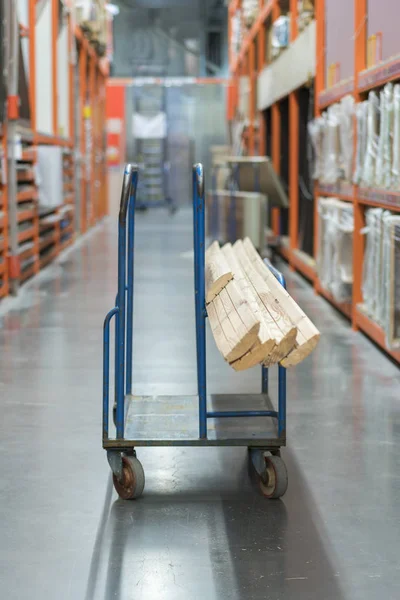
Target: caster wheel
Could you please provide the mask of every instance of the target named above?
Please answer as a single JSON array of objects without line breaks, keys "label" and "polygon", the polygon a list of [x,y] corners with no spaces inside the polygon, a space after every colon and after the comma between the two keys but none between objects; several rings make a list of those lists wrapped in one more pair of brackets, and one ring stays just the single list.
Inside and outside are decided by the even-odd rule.
[{"label": "caster wheel", "polygon": [[141,463],[136,457],[130,456],[122,456],[123,466],[123,471],[121,480],[118,479],[114,473],[113,478],[114,487],[120,497],[126,500],[139,498],[143,492],[145,484],[145,474]]},{"label": "caster wheel", "polygon": [[275,499],[282,497],[286,492],[288,485],[288,476],[286,466],[283,460],[278,456],[272,456],[274,455],[265,457],[266,474],[266,480],[260,479],[260,487],[261,491],[266,498]]}]

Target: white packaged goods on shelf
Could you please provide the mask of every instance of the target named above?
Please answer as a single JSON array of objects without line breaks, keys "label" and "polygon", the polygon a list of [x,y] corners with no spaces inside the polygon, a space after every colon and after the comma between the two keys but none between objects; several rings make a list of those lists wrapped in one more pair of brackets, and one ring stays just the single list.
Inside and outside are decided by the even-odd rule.
[{"label": "white packaged goods on shelf", "polygon": [[289,44],[290,32],[290,16],[281,16],[274,21],[272,29],[272,52],[273,56],[276,56],[282,48],[286,48]]},{"label": "white packaged goods on shelf", "polygon": [[373,187],[375,183],[376,161],[377,157],[378,135],[379,109],[379,100],[377,94],[374,92],[370,92],[368,100],[367,125],[367,143],[364,163],[361,181],[362,187]]},{"label": "white packaged goods on shelf", "polygon": [[312,0],[298,0],[298,27],[301,32],[305,26],[310,22],[314,15],[314,6]]},{"label": "white packaged goods on shelf", "polygon": [[380,131],[378,140],[376,164],[375,179],[375,186],[378,188],[391,188],[391,171],[392,157],[393,135],[393,88],[392,84],[388,84],[380,93]]},{"label": "white packaged goods on shelf", "polygon": [[362,232],[366,235],[365,252],[364,257],[362,290],[365,308],[370,316],[377,322],[381,322],[382,305],[381,292],[382,287],[381,285],[383,253],[383,220],[384,210],[380,208],[367,209],[365,216],[366,222],[366,226]]},{"label": "white packaged goods on shelf", "polygon": [[324,168],[322,176],[323,182],[327,184],[334,184],[338,181],[340,173],[340,146],[339,123],[337,105],[332,105],[324,115],[325,121],[325,131],[323,148],[324,150]]},{"label": "white packaged goods on shelf", "polygon": [[339,105],[337,105],[337,116],[339,123],[340,145],[340,168],[342,172],[342,178],[346,181],[350,181],[352,172],[353,160],[354,119],[355,105],[354,98],[350,95],[343,97]]},{"label": "white packaged goods on shelf", "polygon": [[400,216],[395,216],[390,214],[386,214],[383,219],[383,258],[385,290],[385,296],[383,322],[386,338],[387,348],[395,350],[400,348]]},{"label": "white packaged goods on shelf", "polygon": [[309,122],[308,129],[315,155],[314,179],[319,179],[322,183],[332,185],[341,180],[350,182],[352,177],[353,157],[354,120],[355,106],[353,97],[348,95],[343,98],[340,103],[334,104],[327,109],[321,117]]},{"label": "white packaged goods on shelf", "polygon": [[357,144],[355,168],[353,182],[357,185],[359,185],[361,181],[367,146],[367,133],[368,101],[364,101],[356,105],[355,110],[357,126]]},{"label": "white packaged goods on shelf", "polygon": [[39,205],[45,207],[55,207],[60,206],[63,202],[63,181],[62,154],[63,150],[60,146],[41,145],[37,147],[37,182],[39,194]]},{"label": "white packaged goods on shelf", "polygon": [[400,190],[400,85],[396,84],[394,87],[393,96],[393,142],[392,165],[392,189],[398,191]]},{"label": "white packaged goods on shelf", "polygon": [[243,18],[247,27],[251,27],[251,26],[257,17],[259,10],[259,0],[243,0],[242,3]]},{"label": "white packaged goods on shelf", "polygon": [[314,163],[313,178],[322,180],[323,168],[323,161],[324,157],[323,150],[323,146],[325,127],[325,122],[323,118],[320,117],[308,122],[308,132],[312,144],[314,155]]},{"label": "white packaged goods on shelf", "polygon": [[385,211],[379,208],[366,210],[366,226],[363,231],[366,235],[366,243],[363,270],[363,290],[364,309],[371,318],[383,328],[386,340],[386,344],[389,349],[395,350],[400,348],[400,216],[393,215],[390,211]]},{"label": "white packaged goods on shelf", "polygon": [[241,13],[238,9],[232,17],[231,22],[232,34],[231,49],[234,56],[238,53],[241,45],[242,37]]},{"label": "white packaged goods on shelf", "polygon": [[353,276],[352,242],[354,227],[354,214],[352,205],[334,198],[319,198],[318,202],[319,220],[319,230],[317,266],[319,279],[323,288],[331,292],[334,298],[339,302],[351,301]]}]

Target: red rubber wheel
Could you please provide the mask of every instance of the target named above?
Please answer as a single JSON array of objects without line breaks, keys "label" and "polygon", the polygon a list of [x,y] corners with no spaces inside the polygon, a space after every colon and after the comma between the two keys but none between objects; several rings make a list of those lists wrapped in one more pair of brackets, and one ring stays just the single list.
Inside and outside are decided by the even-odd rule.
[{"label": "red rubber wheel", "polygon": [[272,455],[265,457],[266,472],[265,473],[265,480],[260,478],[260,487],[261,491],[266,498],[275,499],[282,497],[287,490],[288,484],[288,475],[285,463],[280,457]]},{"label": "red rubber wheel", "polygon": [[121,480],[113,473],[113,481],[114,487],[120,498],[127,500],[139,498],[143,492],[145,484],[145,477],[142,465],[136,457],[130,456],[122,456],[123,468]]}]

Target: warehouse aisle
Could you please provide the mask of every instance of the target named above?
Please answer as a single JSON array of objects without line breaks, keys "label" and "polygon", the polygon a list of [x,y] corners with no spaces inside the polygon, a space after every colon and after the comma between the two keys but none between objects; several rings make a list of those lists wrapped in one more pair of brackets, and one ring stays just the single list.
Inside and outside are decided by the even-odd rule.
[{"label": "warehouse aisle", "polygon": [[[400,372],[366,338],[351,331],[347,323],[297,275],[288,274],[290,290],[324,334],[320,345],[310,360],[288,374],[288,448],[285,452],[289,473],[289,490],[283,501],[264,501],[248,473],[247,452],[242,449],[140,449],[138,454],[145,467],[147,481],[144,497],[136,502],[119,502],[111,486],[110,473],[101,444],[101,349],[103,315],[113,305],[116,289],[116,227],[108,221],[28,287],[7,313],[1,304],[0,362],[1,416],[0,513],[3,540],[0,546],[0,582],[8,600],[55,598],[62,600],[263,600],[372,600],[397,598],[398,565],[397,552],[400,535]],[[138,216],[135,297],[134,388],[137,393],[195,393],[195,377],[190,212],[181,211],[172,220],[161,212]],[[260,377],[258,369],[236,376],[223,362],[208,339],[209,391],[259,391]]]}]

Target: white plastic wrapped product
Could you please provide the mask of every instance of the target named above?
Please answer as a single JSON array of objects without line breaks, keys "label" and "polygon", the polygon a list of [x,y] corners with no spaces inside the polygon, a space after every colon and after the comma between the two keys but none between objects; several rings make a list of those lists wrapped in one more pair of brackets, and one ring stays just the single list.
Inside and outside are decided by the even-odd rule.
[{"label": "white plastic wrapped product", "polygon": [[400,190],[400,85],[396,84],[394,87],[393,96],[393,142],[392,165],[392,188],[397,191]]},{"label": "white plastic wrapped product", "polygon": [[362,232],[366,234],[366,239],[363,270],[363,283],[362,287],[364,304],[368,313],[376,322],[380,322],[380,308],[382,300],[381,295],[382,291],[381,280],[382,276],[383,246],[382,225],[383,209],[378,208],[376,209],[368,209],[366,212],[366,226]]},{"label": "white plastic wrapped product", "polygon": [[353,205],[334,198],[320,198],[318,203],[319,217],[319,232],[317,268],[322,287],[331,292],[337,301],[344,302],[351,300],[353,275],[352,256],[352,242],[354,226]]},{"label": "white plastic wrapped product", "polygon": [[326,198],[320,197],[318,200],[318,213],[319,217],[318,232],[318,244],[317,269],[320,282],[323,288],[329,290],[332,277],[331,243],[331,235],[329,229],[329,224],[331,219],[332,209],[332,204],[335,199],[331,198]]},{"label": "white plastic wrapped product", "polygon": [[323,160],[324,156],[323,151],[324,127],[325,129],[324,120],[321,118],[316,118],[308,123],[308,132],[312,145],[314,153],[314,164],[313,177],[315,180],[322,179],[323,167]]},{"label": "white plastic wrapped product", "polygon": [[386,336],[386,344],[389,349],[396,350],[400,349],[400,216],[387,215],[384,220],[384,262],[385,278],[385,311],[384,328]]},{"label": "white plastic wrapped product", "polygon": [[336,217],[337,219],[337,230],[335,234],[334,245],[334,255],[333,280],[331,286],[332,293],[337,301],[342,302],[346,302],[351,301],[352,295],[353,271],[353,247],[354,215],[353,206],[347,202],[337,201]]},{"label": "white plastic wrapped product", "polygon": [[379,104],[378,95],[373,91],[369,93],[368,103],[367,126],[367,141],[361,183],[362,187],[372,187],[375,183],[376,160],[378,139],[378,124]]},{"label": "white plastic wrapped product", "polygon": [[383,89],[378,96],[380,97],[379,112],[380,117],[379,124],[379,133],[377,145],[376,161],[375,174],[375,179],[373,185],[374,187],[381,188],[383,187],[383,172],[384,138],[387,133],[387,121],[386,98]]},{"label": "white plastic wrapped product", "polygon": [[355,102],[353,96],[347,95],[342,99],[338,108],[339,129],[340,141],[340,166],[344,180],[350,183],[353,167],[353,154],[354,132],[354,124]]},{"label": "white plastic wrapped product", "polygon": [[377,257],[375,264],[375,280],[376,284],[375,299],[375,313],[376,321],[382,326],[384,322],[386,289],[385,279],[386,277],[385,270],[385,258],[384,254],[385,250],[384,245],[384,228],[385,220],[393,214],[390,211],[382,210],[379,216],[376,217],[377,243],[376,251]]},{"label": "white plastic wrapped product", "polygon": [[367,144],[367,126],[368,102],[365,101],[360,103],[356,104],[355,110],[357,126],[357,146],[355,164],[355,170],[353,179],[353,183],[359,185],[361,181],[363,167],[364,163]]},{"label": "white plastic wrapped product", "polygon": [[387,129],[384,136],[383,155],[383,185],[385,189],[391,189],[392,185],[392,172],[393,140],[394,115],[393,94],[393,83],[388,83],[384,89],[386,113],[386,125]]},{"label": "white plastic wrapped product", "polygon": [[378,188],[391,188],[391,182],[392,147],[393,123],[393,86],[390,82],[380,93],[380,129],[376,164],[375,185]]},{"label": "white plastic wrapped product", "polygon": [[372,211],[376,209],[367,209],[365,215],[366,227],[360,232],[366,236],[364,258],[363,268],[362,291],[364,305],[369,315],[373,318],[373,310],[372,306],[373,302],[373,278],[371,274],[373,270],[374,252],[374,219]]},{"label": "white plastic wrapped product", "polygon": [[336,105],[331,105],[326,113],[325,122],[324,149],[324,162],[323,181],[327,184],[334,184],[338,181],[340,174],[339,158],[340,152],[340,134],[338,113],[340,113],[340,108]]}]

